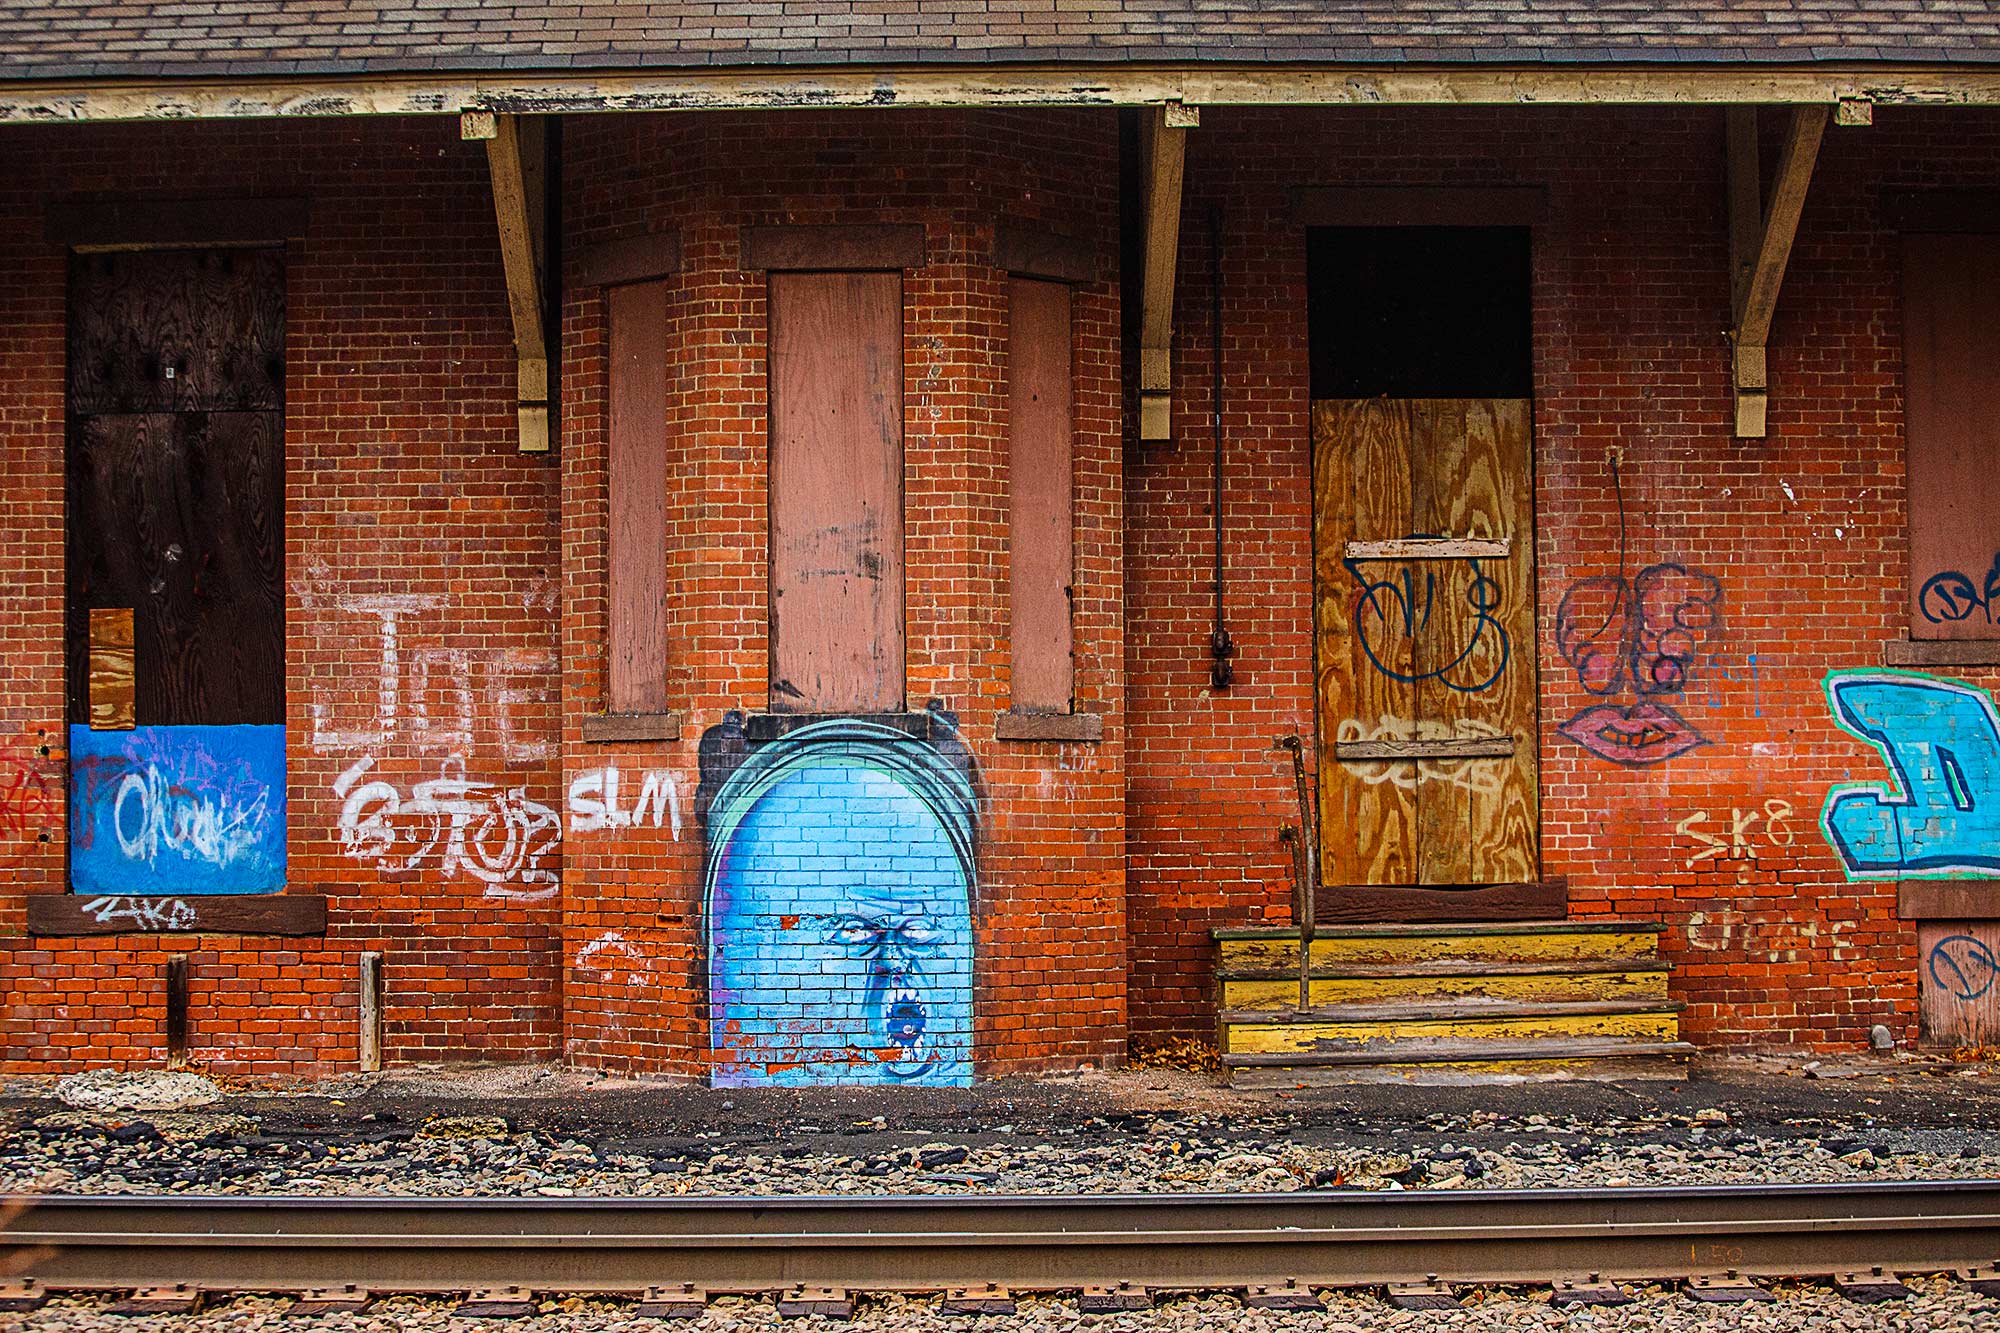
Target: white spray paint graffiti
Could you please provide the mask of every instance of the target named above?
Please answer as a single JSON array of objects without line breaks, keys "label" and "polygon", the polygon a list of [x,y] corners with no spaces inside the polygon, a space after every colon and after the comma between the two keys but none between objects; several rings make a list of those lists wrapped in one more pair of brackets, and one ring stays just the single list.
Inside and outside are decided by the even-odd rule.
[{"label": "white spray paint graffiti", "polygon": [[572,782],[568,792],[569,832],[584,833],[608,828],[659,827],[670,825],[674,839],[681,837],[682,821],[678,788],[672,773],[652,769],[641,774],[637,794],[628,810],[621,803],[622,774],[616,766],[609,766],[580,773]]},{"label": "white spray paint graffiti", "polygon": [[180,930],[192,924],[196,915],[193,907],[183,899],[119,896],[106,896],[93,899],[83,904],[82,910],[100,924],[127,922],[136,930]]},{"label": "white spray paint graffiti", "polygon": [[[1475,793],[1494,794],[1503,790],[1509,770],[1508,765],[1490,760],[1456,759],[1426,759],[1415,763],[1378,761],[1343,763],[1341,769],[1371,786],[1387,782],[1406,790],[1417,787],[1420,769],[1424,778],[1454,785]],[[1441,719],[1414,720],[1382,715],[1372,726],[1359,719],[1341,719],[1336,732],[1336,742],[1486,739],[1501,737],[1504,733],[1484,722],[1463,718],[1448,723]]]},{"label": "white spray paint graffiti", "polygon": [[1713,912],[1692,912],[1687,919],[1686,934],[1690,949],[1706,952],[1741,952],[1745,955],[1784,962],[1798,961],[1801,955],[1823,952],[1828,960],[1841,963],[1851,956],[1852,943],[1845,938],[1855,929],[1855,921],[1802,921],[1780,916],[1755,916],[1727,908]]},{"label": "white spray paint graffiti", "polygon": [[[315,752],[380,751],[401,743],[420,753],[465,753],[475,747],[479,700],[487,700],[496,723],[502,755],[510,763],[534,762],[555,753],[552,740],[523,728],[522,715],[529,706],[547,703],[557,668],[556,656],[548,650],[515,648],[475,649],[439,645],[409,646],[412,629],[426,613],[440,612],[448,602],[442,594],[327,595],[319,588],[327,576],[318,573],[302,586],[301,599],[308,605],[375,620],[378,665],[372,710],[358,717],[327,680],[314,684],[311,743]],[[532,607],[543,594],[532,588],[526,598]]]},{"label": "white spray paint graffiti", "polygon": [[165,775],[157,766],[149,765],[141,772],[128,772],[119,783],[114,800],[111,823],[121,850],[129,858],[154,865],[162,848],[224,868],[255,854],[262,840],[271,797],[267,789],[255,788],[243,794],[190,787]]},{"label": "white spray paint graffiti", "polygon": [[552,896],[558,887],[561,822],[554,810],[527,798],[524,786],[506,787],[467,780],[462,757],[446,759],[440,778],[413,784],[407,798],[389,781],[364,779],[375,760],[366,757],[347,769],[333,785],[334,794],[343,800],[339,826],[346,855],[405,871],[416,871],[434,858],[440,877],[448,880],[463,873],[485,884],[485,896],[534,901]]},{"label": "white spray paint graffiti", "polygon": [[577,972],[592,974],[608,985],[623,988],[637,987],[644,984],[650,971],[650,962],[640,948],[617,932],[604,933],[583,946],[577,954],[575,965]]},{"label": "white spray paint graffiti", "polygon": [[[367,777],[376,760],[366,756],[343,772],[332,788],[342,803],[339,827],[345,855],[399,871],[416,872],[434,863],[443,880],[465,874],[485,884],[485,896],[537,900],[553,895],[559,885],[562,819],[553,809],[527,797],[525,787],[469,781],[462,755],[447,758],[438,778],[414,784],[406,796],[393,782]],[[675,840],[682,834],[679,788],[671,772],[656,769],[637,774],[636,794],[629,805],[624,802],[625,777],[617,767],[609,766],[581,772],[572,782],[568,793],[569,831],[574,835],[609,829],[669,827]]]}]

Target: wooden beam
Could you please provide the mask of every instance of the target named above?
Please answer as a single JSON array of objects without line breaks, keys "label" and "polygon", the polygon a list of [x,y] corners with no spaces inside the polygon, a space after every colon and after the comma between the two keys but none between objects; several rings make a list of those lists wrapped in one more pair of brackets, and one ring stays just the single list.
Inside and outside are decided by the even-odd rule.
[{"label": "wooden beam", "polygon": [[469,112],[460,121],[464,138],[485,140],[516,352],[519,447],[522,452],[545,452],[549,447],[549,355],[545,337],[545,267],[544,122],[539,118]]},{"label": "wooden beam", "polygon": [[1143,249],[1141,298],[1140,439],[1165,440],[1171,436],[1172,322],[1189,109],[1183,107],[1174,115],[1164,106],[1150,109],[1141,126],[1141,168]]},{"label": "wooden beam", "polygon": [[12,81],[0,87],[0,122],[58,124],[86,121],[431,115],[469,110],[549,114],[648,111],[1006,106],[1317,105],[1825,105],[1861,99],[1878,106],[2000,106],[2000,68],[1980,64],[1935,65],[1803,60],[1773,64],[1393,63],[1215,63],[1118,61],[921,65],[912,62],[795,68],[384,74]]},{"label": "wooden beam", "polygon": [[1727,120],[1732,298],[1733,381],[1735,393],[1735,434],[1741,438],[1759,438],[1767,433],[1768,372],[1766,351],[1771,325],[1819,146],[1829,119],[1829,108],[1822,106],[1797,107],[1791,113],[1767,203],[1763,195],[1758,158],[1756,113],[1753,108],[1731,108]]}]

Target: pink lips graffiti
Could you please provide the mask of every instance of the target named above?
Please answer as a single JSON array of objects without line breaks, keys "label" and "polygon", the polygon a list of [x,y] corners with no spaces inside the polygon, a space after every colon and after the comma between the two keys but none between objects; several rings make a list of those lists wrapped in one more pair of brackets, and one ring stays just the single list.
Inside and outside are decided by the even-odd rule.
[{"label": "pink lips graffiti", "polygon": [[1559,728],[1562,734],[1607,762],[1630,766],[1644,766],[1664,762],[1708,742],[1705,737],[1684,721],[1673,709],[1656,703],[1644,702],[1627,707],[1599,705],[1584,709]]}]

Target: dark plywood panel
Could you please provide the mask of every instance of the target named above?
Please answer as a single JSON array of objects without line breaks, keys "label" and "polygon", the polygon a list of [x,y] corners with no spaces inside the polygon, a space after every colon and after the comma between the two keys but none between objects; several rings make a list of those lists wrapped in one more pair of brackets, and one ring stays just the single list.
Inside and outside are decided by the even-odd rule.
[{"label": "dark plywood panel", "polygon": [[1561,876],[1521,883],[1454,886],[1324,885],[1317,901],[1317,924],[1344,925],[1383,922],[1430,923],[1563,920],[1567,915],[1567,879]]},{"label": "dark plywood panel", "polygon": [[903,342],[901,277],[894,273],[773,273],[769,280],[770,499],[771,548],[770,707],[775,712],[861,713],[899,711],[905,704],[903,497]]},{"label": "dark plywood panel", "polygon": [[1068,712],[1073,703],[1073,588],[1071,290],[1056,282],[1018,278],[1011,280],[1008,364],[1011,702],[1018,710]]},{"label": "dark plywood panel", "polygon": [[25,899],[29,935],[68,936],[150,933],[199,933],[300,936],[325,934],[327,919],[326,898],[317,894],[286,894],[93,897],[79,894],[31,894]]},{"label": "dark plywood panel", "polygon": [[666,424],[668,383],[667,352],[667,295],[664,283],[648,282],[612,287],[606,294],[609,329],[609,625],[608,710],[613,713],[660,713],[667,705],[668,609]]},{"label": "dark plywood panel", "polygon": [[77,254],[71,255],[68,351],[68,402],[70,414],[277,410],[283,406],[285,311],[283,250],[274,248],[216,249]]},{"label": "dark plywood panel", "polygon": [[1003,223],[996,226],[993,256],[994,266],[1014,275],[1082,284],[1096,281],[1102,268],[1098,251],[1089,241]]},{"label": "dark plywood panel", "polygon": [[89,723],[89,610],[108,606],[134,608],[136,722],[142,725],[279,724],[284,720],[282,416],[281,412],[84,417],[72,420],[67,490],[70,721]]},{"label": "dark plywood panel", "polygon": [[2000,305],[2000,236],[1912,235],[1905,238],[1905,395],[1910,551],[1910,622],[1912,639],[1955,640],[2000,638],[2000,470],[1991,466],[2000,442],[2000,425],[1990,407],[2000,399],[2000,323],[1992,315]]},{"label": "dark plywood panel", "polygon": [[136,726],[134,639],[134,610],[128,607],[91,609],[88,614],[88,700],[89,724],[93,729],[128,730]]},{"label": "dark plywood panel", "polygon": [[1297,187],[1292,194],[1292,221],[1303,226],[1528,226],[1545,221],[1548,207],[1547,191],[1540,187],[1477,187],[1363,186],[1355,187]]}]

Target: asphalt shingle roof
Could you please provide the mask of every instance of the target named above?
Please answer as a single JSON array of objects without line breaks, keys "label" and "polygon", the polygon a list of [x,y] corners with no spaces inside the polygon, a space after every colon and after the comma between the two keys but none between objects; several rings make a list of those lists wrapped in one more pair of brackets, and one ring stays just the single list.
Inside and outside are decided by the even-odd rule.
[{"label": "asphalt shingle roof", "polygon": [[698,66],[1041,61],[1615,62],[1638,61],[1806,62],[1820,60],[2000,62],[2000,0],[1041,0],[755,0],[738,4],[667,0],[534,4],[495,0],[173,0],[169,3],[11,0],[0,8],[0,80],[133,76],[341,74],[435,70],[574,70]]}]

